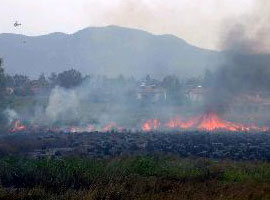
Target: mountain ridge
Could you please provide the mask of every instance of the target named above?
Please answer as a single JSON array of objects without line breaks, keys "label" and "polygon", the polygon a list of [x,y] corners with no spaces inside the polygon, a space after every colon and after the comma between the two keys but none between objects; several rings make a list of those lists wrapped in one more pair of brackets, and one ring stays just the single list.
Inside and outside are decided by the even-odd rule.
[{"label": "mountain ridge", "polygon": [[222,59],[222,53],[212,50],[204,49],[191,45],[184,40],[173,35],[168,34],[162,35],[157,35],[141,30],[116,26],[108,26],[104,27],[90,27],[83,29],[71,34],[57,32],[39,36],[30,36],[15,34],[4,33],[0,34],[0,57],[4,58],[6,71],[12,74],[19,73],[26,74],[30,76],[37,76],[41,73],[48,74],[52,72],[59,72],[68,69],[73,68],[88,74],[100,74],[110,76],[116,76],[120,74],[128,76],[141,77],[147,74],[151,74],[157,77],[167,74],[174,74],[180,76],[196,76],[201,75],[207,69],[215,69],[220,63]]}]

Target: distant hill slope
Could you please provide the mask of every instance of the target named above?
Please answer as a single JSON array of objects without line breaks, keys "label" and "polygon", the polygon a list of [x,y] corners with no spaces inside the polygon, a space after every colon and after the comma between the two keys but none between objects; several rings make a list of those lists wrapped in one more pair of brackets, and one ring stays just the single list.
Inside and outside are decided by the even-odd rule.
[{"label": "distant hill slope", "polygon": [[53,72],[59,72],[67,69],[74,68],[84,73],[89,73],[102,74],[112,76],[116,76],[120,73],[124,75],[139,77],[149,74],[159,77],[168,74],[175,74],[181,76],[196,76],[202,74],[207,69],[214,69],[222,59],[221,53],[198,48],[191,45],[181,39],[171,35],[154,35],[144,31],[113,26],[108,27],[92,28],[87,28],[73,34],[53,33],[48,35],[38,36],[28,36],[12,34],[0,34],[0,57],[4,58],[6,71],[9,73],[23,73],[32,76],[36,76],[43,72],[47,74]]}]

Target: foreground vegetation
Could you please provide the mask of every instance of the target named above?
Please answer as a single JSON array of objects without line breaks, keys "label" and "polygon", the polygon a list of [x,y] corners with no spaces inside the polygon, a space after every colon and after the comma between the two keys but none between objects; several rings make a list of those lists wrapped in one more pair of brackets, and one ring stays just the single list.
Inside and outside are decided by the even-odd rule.
[{"label": "foreground vegetation", "polygon": [[1,180],[0,195],[0,199],[106,199],[215,199],[270,199],[270,163],[260,162],[246,162],[218,161],[203,159],[182,159],[173,157],[155,156],[157,157],[140,156],[138,157],[130,157],[96,160],[85,158],[60,158],[54,159],[50,158],[38,159],[7,157],[0,159],[0,176]]}]

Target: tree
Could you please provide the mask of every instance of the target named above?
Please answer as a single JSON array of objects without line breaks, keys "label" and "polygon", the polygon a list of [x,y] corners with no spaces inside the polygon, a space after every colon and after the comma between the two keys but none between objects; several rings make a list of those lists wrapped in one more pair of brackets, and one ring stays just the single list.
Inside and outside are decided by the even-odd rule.
[{"label": "tree", "polygon": [[161,84],[162,84],[163,87],[169,90],[178,90],[180,87],[180,83],[179,79],[175,76],[168,76],[164,77],[164,78]]},{"label": "tree", "polygon": [[149,74],[148,74],[145,79],[147,82],[151,81],[151,78]]},{"label": "tree", "polygon": [[169,101],[176,104],[182,104],[184,99],[184,96],[182,86],[180,83],[179,79],[175,76],[166,76],[161,83],[161,86],[166,89],[167,97],[168,101]]},{"label": "tree", "polygon": [[210,87],[213,86],[214,82],[214,77],[213,73],[209,70],[208,69],[205,71],[204,80],[204,84],[206,87]]},{"label": "tree", "polygon": [[5,107],[5,79],[4,70],[2,66],[3,62],[3,61],[0,57],[0,130],[1,128],[4,124],[5,120],[3,113],[3,111]]},{"label": "tree", "polygon": [[57,81],[59,85],[66,88],[70,88],[75,87],[81,84],[83,80],[83,78],[80,72],[73,69],[66,71],[58,74]]},{"label": "tree", "polygon": [[14,86],[14,87],[18,88],[22,88],[24,87],[30,83],[30,79],[28,77],[24,75],[19,75],[17,74],[13,76]]},{"label": "tree", "polygon": [[51,74],[48,78],[49,82],[49,83],[53,88],[56,84],[57,86],[57,81],[58,77],[56,73],[54,72],[52,73]]},{"label": "tree", "polygon": [[6,74],[5,77],[5,83],[6,87],[12,87],[12,89],[15,85],[13,76],[12,76],[8,74]]},{"label": "tree", "polygon": [[49,83],[46,78],[43,72],[39,77],[38,80],[39,85],[41,88],[45,88],[48,87]]},{"label": "tree", "polygon": [[33,92],[31,92],[31,86],[30,88],[31,84],[30,85],[31,81],[28,77],[24,75],[19,75],[17,74],[13,76],[14,92],[15,95],[24,96],[29,95]]},{"label": "tree", "polygon": [[4,70],[2,66],[3,62],[3,61],[0,57],[0,98],[1,100],[4,96],[5,88],[5,79]]},{"label": "tree", "polygon": [[117,78],[117,82],[119,86],[125,86],[126,82],[125,78],[121,73]]}]

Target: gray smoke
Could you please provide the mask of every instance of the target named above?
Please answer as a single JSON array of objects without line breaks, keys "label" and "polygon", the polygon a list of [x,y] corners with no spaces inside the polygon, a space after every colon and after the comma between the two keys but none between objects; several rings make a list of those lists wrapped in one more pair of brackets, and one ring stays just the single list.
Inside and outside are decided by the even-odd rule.
[{"label": "gray smoke", "polygon": [[68,90],[57,86],[51,92],[49,99],[48,105],[45,111],[46,115],[50,122],[55,122],[61,120],[61,121],[65,120],[71,120],[75,118],[78,118],[79,113],[80,95],[79,95],[77,90],[72,89]]},{"label": "gray smoke", "polygon": [[15,120],[19,118],[19,116],[17,112],[15,110],[7,108],[7,110],[6,108],[3,112],[5,117],[8,121],[9,126],[14,120]]},{"label": "gray smoke", "polygon": [[224,23],[224,27],[222,32],[221,47],[222,49],[236,53],[241,54],[261,54],[270,53],[270,39],[269,35],[270,31],[270,1],[266,0],[257,0],[254,8],[252,12],[246,15],[236,19],[229,19]]},{"label": "gray smoke", "polygon": [[[173,115],[180,113],[170,106],[170,102],[163,103],[161,102],[151,102],[151,100],[137,100],[138,81],[118,78],[119,79],[110,79],[102,77],[94,76],[89,79],[87,79],[80,85],[74,88],[69,89],[56,86],[50,93],[46,104],[39,103],[45,107],[36,107],[31,120],[29,120],[31,125],[43,125],[46,127],[71,127],[69,126],[86,127],[92,124],[98,131],[109,124],[115,123],[118,126],[128,128],[141,128],[141,124],[146,120],[155,118],[167,120]],[[28,119],[27,115],[25,118]]]},{"label": "gray smoke", "polygon": [[[110,85],[106,84],[106,80],[101,77],[93,77],[90,79],[85,81],[80,85],[74,88],[68,89],[57,86],[52,90],[48,98],[48,102],[43,111],[36,112],[36,114],[31,121],[35,124],[40,124],[40,119],[42,119],[42,123],[47,126],[59,125],[62,126],[86,126],[90,124],[96,125],[98,129],[113,122],[120,124],[125,121],[127,115],[137,107],[129,100],[135,97],[125,94],[129,91],[133,89],[134,85],[127,84],[127,86],[121,85]],[[41,109],[39,108],[35,110]]]},{"label": "gray smoke", "polygon": [[262,0],[257,2],[256,6],[251,14],[238,19],[232,19],[225,23],[223,28],[228,30],[223,32],[221,43],[227,61],[216,71],[216,77],[213,81],[209,96],[206,100],[206,108],[208,112],[224,112],[234,99],[234,97],[246,93],[253,94],[266,91],[270,89],[270,30],[270,1]]}]

